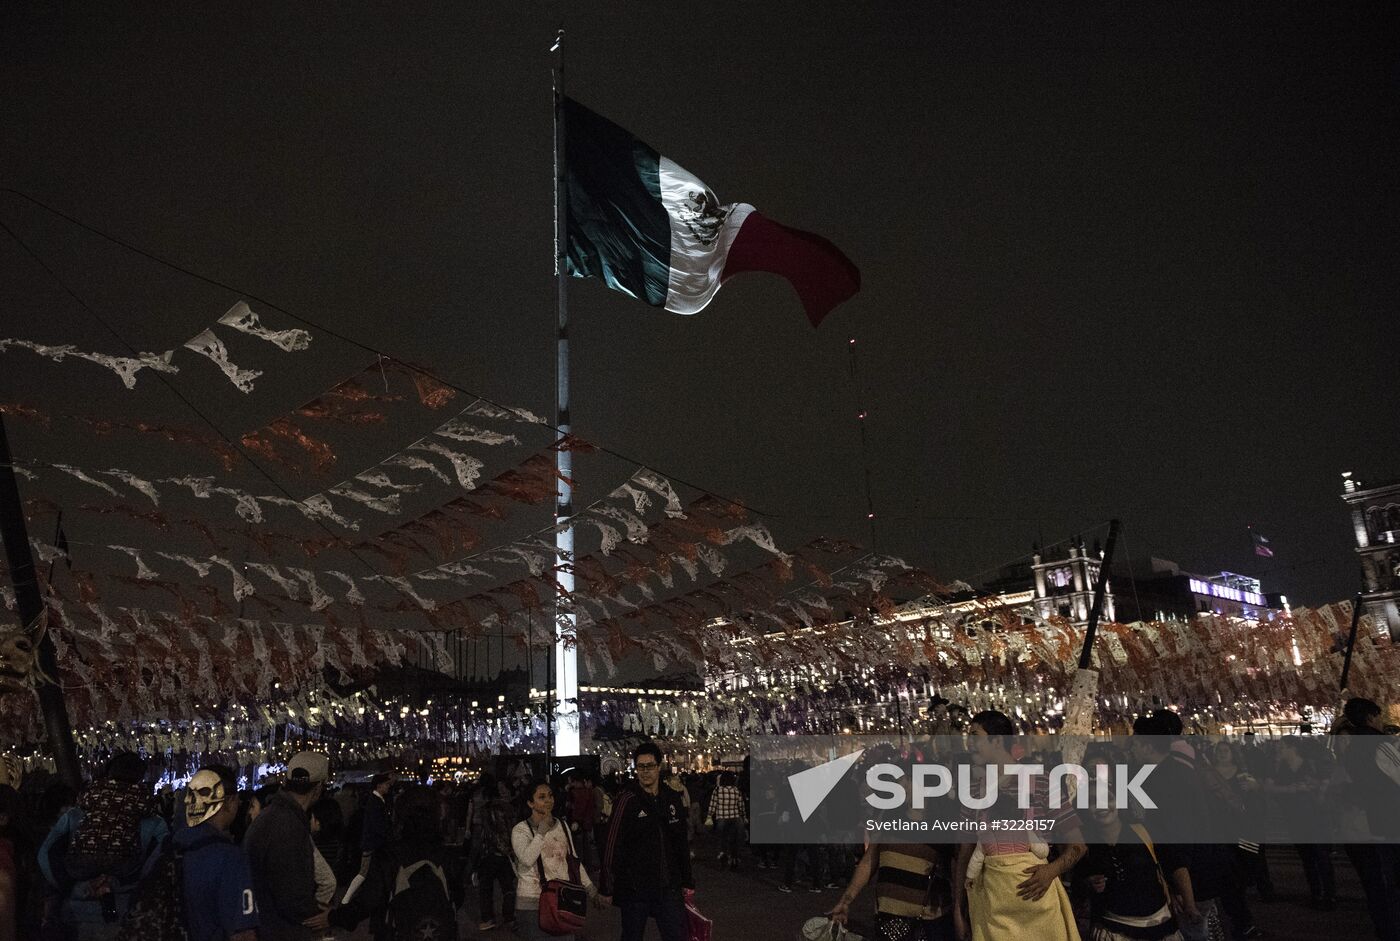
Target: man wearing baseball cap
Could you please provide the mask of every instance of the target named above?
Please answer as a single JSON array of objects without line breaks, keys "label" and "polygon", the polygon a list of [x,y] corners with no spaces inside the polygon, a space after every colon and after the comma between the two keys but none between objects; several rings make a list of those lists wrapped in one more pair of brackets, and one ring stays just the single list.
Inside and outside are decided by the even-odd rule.
[{"label": "man wearing baseball cap", "polygon": [[244,843],[252,871],[254,887],[260,910],[259,938],[263,941],[314,941],[315,933],[328,927],[327,917],[317,902],[312,840],[308,816],[309,808],[320,798],[329,775],[329,761],[326,755],[314,752],[299,752],[289,761],[283,785],[249,828]]},{"label": "man wearing baseball cap", "polygon": [[172,840],[183,852],[183,891],[186,928],[190,941],[254,941],[259,923],[252,879],[247,858],[227,833],[239,810],[237,779],[232,770],[219,764],[200,768],[186,786],[184,814],[187,825],[175,831]]}]

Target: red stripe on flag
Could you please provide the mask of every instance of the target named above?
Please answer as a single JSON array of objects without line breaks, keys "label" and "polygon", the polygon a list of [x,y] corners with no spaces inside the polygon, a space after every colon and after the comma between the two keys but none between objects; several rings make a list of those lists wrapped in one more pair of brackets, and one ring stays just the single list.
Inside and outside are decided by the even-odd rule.
[{"label": "red stripe on flag", "polygon": [[776,274],[788,280],[796,291],[811,322],[815,328],[831,310],[854,295],[860,287],[860,273],[856,266],[834,245],[820,236],[778,224],[756,212],[751,212],[744,221],[729,250],[721,277],[722,283],[734,275],[752,271]]}]

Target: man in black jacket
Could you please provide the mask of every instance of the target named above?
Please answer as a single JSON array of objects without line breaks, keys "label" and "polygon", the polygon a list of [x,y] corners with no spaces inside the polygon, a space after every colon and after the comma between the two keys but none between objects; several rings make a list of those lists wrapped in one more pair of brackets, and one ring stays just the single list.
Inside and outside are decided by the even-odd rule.
[{"label": "man in black jacket", "polygon": [[641,941],[648,918],[654,918],[662,941],[683,941],[687,934],[684,891],[694,889],[687,835],[687,812],[680,792],[661,786],[662,753],[654,743],[644,743],[636,748],[633,757],[637,780],[626,788],[614,803],[602,865],[600,886],[603,897],[611,896],[621,912],[622,941]]},{"label": "man in black jacket", "polygon": [[[1143,811],[1144,823],[1157,844],[1178,843],[1177,852],[1185,863],[1185,869],[1174,869],[1172,889],[1178,900],[1181,934],[1185,941],[1201,941],[1216,936],[1216,926],[1225,923],[1221,900],[1231,884],[1234,841],[1223,836],[1230,830],[1222,820],[1222,809],[1206,792],[1196,767],[1172,746],[1177,740],[1171,722],[1156,714],[1139,717],[1132,725],[1138,760],[1156,766],[1142,788],[1157,808]],[[1239,939],[1259,936],[1251,920],[1236,919],[1233,923],[1233,935]]]},{"label": "man in black jacket", "polygon": [[307,812],[322,794],[330,770],[326,755],[313,752],[300,752],[288,762],[286,782],[249,828],[244,842],[260,910],[259,938],[265,941],[311,941],[314,932],[324,930],[329,920],[316,901],[312,842]]},{"label": "man in black jacket", "polygon": [[1341,749],[1342,763],[1349,779],[1348,796],[1364,810],[1373,842],[1348,845],[1347,851],[1360,877],[1377,938],[1400,939],[1400,748],[1393,737],[1384,734],[1381,706],[1369,699],[1353,698],[1345,703],[1343,723],[1348,737],[1346,746]]},{"label": "man in black jacket", "polygon": [[363,876],[367,871],[372,855],[390,841],[392,829],[391,816],[388,801],[388,795],[393,785],[393,775],[386,773],[380,773],[373,776],[371,783],[371,790],[364,800],[360,847],[362,856],[359,872]]}]

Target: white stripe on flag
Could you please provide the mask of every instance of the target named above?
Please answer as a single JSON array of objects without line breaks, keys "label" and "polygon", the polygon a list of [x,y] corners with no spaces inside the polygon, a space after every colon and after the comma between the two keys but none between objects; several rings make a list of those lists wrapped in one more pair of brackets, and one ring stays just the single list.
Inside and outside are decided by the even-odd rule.
[{"label": "white stripe on flag", "polygon": [[678,314],[696,314],[708,304],[719,288],[728,252],[741,226],[754,207],[743,203],[720,207],[715,196],[704,183],[665,156],[659,158],[659,182],[663,205],[669,218],[671,236],[669,281],[665,309]]}]

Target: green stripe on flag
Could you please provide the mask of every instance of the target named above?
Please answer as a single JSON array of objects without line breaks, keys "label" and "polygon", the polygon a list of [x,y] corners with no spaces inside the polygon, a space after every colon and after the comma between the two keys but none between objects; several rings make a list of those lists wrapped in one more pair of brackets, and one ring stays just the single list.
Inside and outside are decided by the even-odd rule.
[{"label": "green stripe on flag", "polygon": [[567,270],[571,276],[600,278],[610,287],[655,306],[664,306],[667,297],[670,262],[670,223],[661,198],[658,153],[624,129],[566,97],[564,107],[567,202]]}]

